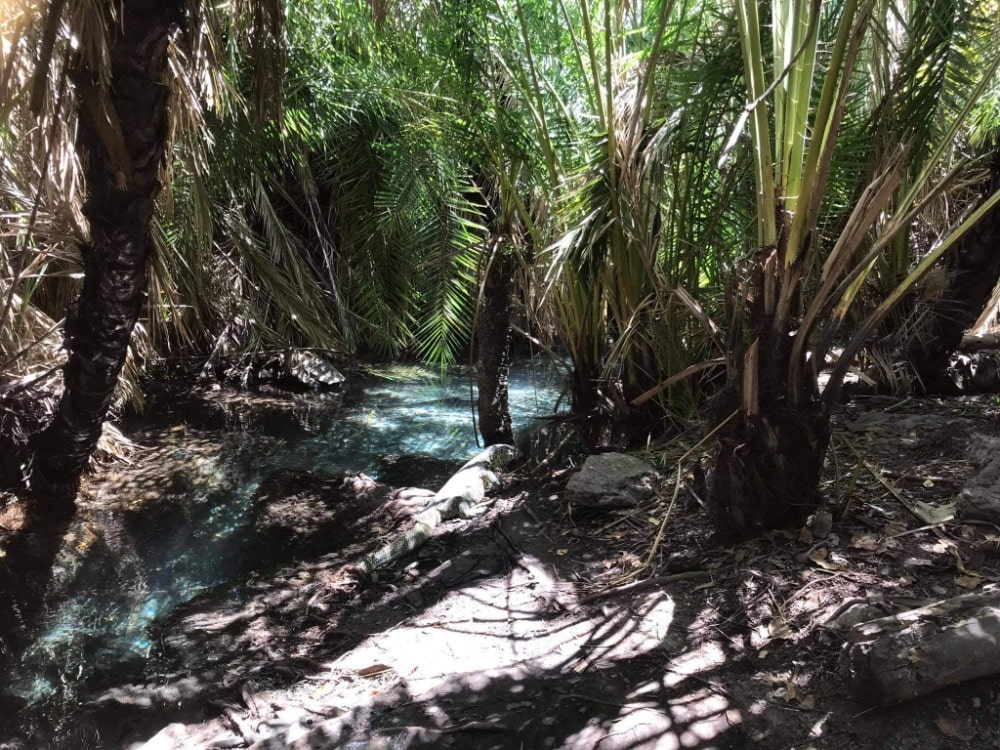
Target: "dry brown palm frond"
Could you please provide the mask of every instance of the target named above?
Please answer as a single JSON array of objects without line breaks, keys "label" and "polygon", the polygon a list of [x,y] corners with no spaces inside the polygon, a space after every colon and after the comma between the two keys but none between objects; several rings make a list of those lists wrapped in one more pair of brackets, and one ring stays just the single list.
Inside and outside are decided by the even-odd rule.
[{"label": "dry brown palm frond", "polygon": [[[243,296],[250,300],[250,309],[256,308],[259,314],[252,318],[266,345],[278,345],[304,340],[315,346],[336,351],[342,349],[342,342],[328,324],[329,315],[323,292],[311,278],[300,255],[294,247],[285,247],[280,264],[274,261],[273,250],[262,243],[242,208],[234,207],[225,213],[224,219],[233,255],[227,258],[228,266],[238,272],[244,285]],[[276,316],[266,311],[276,305],[282,306],[282,315]]]},{"label": "dry brown palm frond", "polygon": [[1000,323],[1000,282],[994,289],[983,311],[969,331],[974,335],[981,335],[990,332],[997,328]]},{"label": "dry brown palm frond", "polygon": [[[0,131],[0,360],[12,369],[0,378],[31,370],[34,362],[51,362],[60,338],[55,330],[41,337],[77,295],[82,271],[75,247],[89,238],[81,208],[85,188],[74,140],[77,107],[87,108],[98,125],[99,135],[111,154],[121,152],[117,117],[109,105],[110,58],[109,43],[121,11],[117,3],[86,0],[8,0],[0,17],[0,111],[6,124]],[[154,230],[154,257],[150,277],[146,323],[137,327],[119,394],[137,394],[134,377],[156,348],[203,343],[213,314],[205,302],[213,297],[213,207],[208,185],[211,145],[205,114],[208,107],[222,117],[247,110],[237,82],[222,67],[248,57],[256,64],[239,69],[250,71],[252,109],[266,118],[279,116],[283,74],[283,7],[278,0],[231,0],[220,3],[189,2],[185,29],[170,42],[168,86],[171,90],[169,136],[178,158],[164,163],[162,181],[169,189],[162,192],[157,211],[162,224]],[[181,197],[183,202],[183,233],[170,221]],[[303,275],[292,263],[292,283],[281,288],[286,294]],[[91,71],[86,78],[71,73],[72,69]]]},{"label": "dry brown palm frond", "polygon": [[14,312],[10,324],[0,331],[0,380],[11,380],[19,378],[41,368],[53,367],[62,363],[63,357],[61,351],[61,321],[55,321],[33,306],[25,303],[17,294],[9,294],[11,305]]},{"label": "dry brown palm frond", "polygon": [[[77,100],[69,80],[69,61],[77,56],[106,57],[103,32],[93,27],[100,17],[97,3],[61,2],[48,3],[7,3],[17,10],[0,18],[0,35],[4,52],[0,105],[5,124],[0,133],[0,379],[22,378],[27,373],[50,371],[64,360],[59,320],[77,293],[81,268],[75,247],[88,239],[88,229],[82,213],[82,176],[74,141]],[[92,30],[95,37],[70,44],[70,37],[81,29]]]},{"label": "dry brown palm frond", "polygon": [[[9,380],[56,367],[63,359],[58,321],[76,293],[80,268],[74,246],[88,237],[82,214],[81,177],[73,139],[75,128],[75,102],[68,81],[68,25],[58,11],[62,4],[8,3],[0,22],[0,113],[5,124],[0,131],[0,379]],[[76,9],[86,17],[86,9]]]}]

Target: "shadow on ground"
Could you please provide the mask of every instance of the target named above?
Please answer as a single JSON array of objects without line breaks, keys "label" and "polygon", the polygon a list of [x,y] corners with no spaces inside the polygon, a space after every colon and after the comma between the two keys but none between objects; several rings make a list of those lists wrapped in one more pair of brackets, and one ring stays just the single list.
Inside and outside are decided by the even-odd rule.
[{"label": "shadow on ground", "polygon": [[[577,515],[558,498],[562,477],[517,482],[496,502],[491,513],[470,523],[444,525],[427,546],[376,580],[360,580],[342,568],[377,546],[416,510],[399,496],[387,505],[358,503],[347,516],[326,518],[322,531],[266,525],[278,554],[240,586],[215,590],[182,607],[161,624],[142,679],[82,685],[76,705],[38,713],[17,738],[9,732],[6,748],[280,749],[365,748],[571,749],[582,750],[708,748],[925,750],[998,746],[1000,720],[995,679],[979,680],[900,707],[873,709],[852,701],[835,667],[843,637],[830,623],[848,599],[861,598],[875,617],[954,593],[955,560],[995,577],[998,559],[986,536],[958,527],[944,537],[925,530],[860,474],[848,489],[825,488],[831,497],[855,493],[859,507],[821,542],[795,532],[727,549],[714,544],[695,498],[682,495],[658,554],[655,578],[602,596],[647,552],[664,510],[662,502],[612,515]],[[868,464],[883,467],[882,478],[933,460],[934,488],[914,481],[914,487],[948,496],[950,476],[959,476],[962,432],[953,424],[912,430],[913,415],[898,414],[900,439],[878,452],[868,432],[897,429],[883,420],[854,419],[835,441],[834,458],[845,463],[849,441],[861,446]],[[268,508],[291,496],[324,509],[316,494],[332,492],[330,479],[302,473],[280,480]],[[287,533],[313,535],[307,548],[279,541]],[[302,548],[310,554],[297,562],[287,556]]]}]

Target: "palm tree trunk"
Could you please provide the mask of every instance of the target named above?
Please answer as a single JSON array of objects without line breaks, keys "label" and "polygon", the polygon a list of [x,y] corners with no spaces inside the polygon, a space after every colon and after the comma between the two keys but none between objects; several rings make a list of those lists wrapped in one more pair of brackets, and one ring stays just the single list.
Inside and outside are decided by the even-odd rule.
[{"label": "palm tree trunk", "polygon": [[102,137],[109,131],[106,121],[102,125],[97,86],[92,71],[83,68],[74,75],[80,105],[78,146],[86,161],[87,199],[84,209],[91,231],[90,243],[81,247],[84,275],[82,292],[67,317],[66,334],[70,356],[64,371],[64,392],[55,417],[36,442],[32,486],[54,515],[72,514],[72,504],[79,478],[96,446],[144,299],[147,262],[151,248],[150,226],[168,134],[167,114],[169,91],[164,84],[169,36],[183,21],[183,0],[125,0],[111,48],[110,100],[120,125],[125,160],[114,159]]},{"label": "palm tree trunk", "polygon": [[511,299],[515,266],[514,256],[498,244],[487,266],[484,280],[483,299],[478,318],[476,348],[479,428],[486,446],[500,443],[513,444],[512,419],[509,407],[508,390],[511,336]]},{"label": "palm tree trunk", "polygon": [[[815,381],[804,365],[797,386],[791,386],[789,375],[793,352],[793,338],[789,335],[790,323],[781,331],[774,331],[773,319],[763,304],[766,268],[762,266],[754,277],[756,291],[737,303],[740,294],[728,294],[727,306],[746,305],[746,323],[749,335],[746,339],[736,316],[730,313],[733,328],[727,348],[729,378],[726,387],[711,402],[709,423],[718,430],[717,447],[707,502],[716,529],[723,538],[744,540],[768,530],[800,526],[820,503],[819,485],[830,434],[830,412],[820,397]],[[755,342],[748,347],[744,342],[748,337]]]},{"label": "palm tree trunk", "polygon": [[819,485],[830,434],[829,419],[820,404],[815,402],[792,409],[776,404],[754,416],[741,415],[735,423],[720,434],[707,504],[713,516],[714,525],[724,538],[747,539],[769,530],[801,526],[820,503]]},{"label": "palm tree trunk", "polygon": [[100,134],[109,132],[108,122],[99,123],[102,109],[93,71],[83,68],[74,74],[79,106],[78,146],[85,161],[88,197],[84,209],[91,231],[90,243],[81,247],[84,270],[83,290],[67,317],[66,334],[70,355],[64,371],[64,392],[52,422],[32,441],[33,460],[26,525],[4,548],[5,558],[0,569],[0,589],[6,596],[0,604],[0,663],[14,656],[27,640],[63,536],[75,514],[75,496],[81,474],[97,444],[143,301],[154,200],[160,188],[158,177],[168,138],[168,88],[164,85],[169,37],[183,21],[184,0],[123,0],[111,45],[110,121],[119,120],[124,157],[114,160]]}]

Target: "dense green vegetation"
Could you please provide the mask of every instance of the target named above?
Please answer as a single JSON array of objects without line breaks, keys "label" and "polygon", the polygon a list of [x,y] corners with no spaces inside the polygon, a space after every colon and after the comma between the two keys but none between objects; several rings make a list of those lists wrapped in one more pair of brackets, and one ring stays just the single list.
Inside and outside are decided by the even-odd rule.
[{"label": "dense green vegetation", "polygon": [[[170,3],[153,19],[145,2],[5,1],[2,19],[0,170],[0,389],[7,483],[27,482],[41,506],[71,514],[74,482],[96,443],[116,382],[118,403],[138,399],[138,374],[160,360],[198,371],[243,361],[262,348],[315,347],[343,359],[367,355],[445,363],[467,361],[492,273],[511,280],[513,329],[537,347],[570,359],[572,403],[577,411],[640,427],[633,435],[660,434],[705,415],[719,445],[710,501],[719,528],[741,536],[803,518],[814,506],[832,410],[850,367],[905,389],[935,373],[898,369],[948,315],[963,272],[1000,274],[967,247],[996,248],[1000,87],[997,3],[966,0],[832,0],[601,2],[499,0]],[[144,68],[148,93],[130,93],[135,64],[153,45],[163,53]],[[71,356],[61,406],[58,374],[67,348]],[[828,363],[834,372],[821,393],[817,376]]]}]

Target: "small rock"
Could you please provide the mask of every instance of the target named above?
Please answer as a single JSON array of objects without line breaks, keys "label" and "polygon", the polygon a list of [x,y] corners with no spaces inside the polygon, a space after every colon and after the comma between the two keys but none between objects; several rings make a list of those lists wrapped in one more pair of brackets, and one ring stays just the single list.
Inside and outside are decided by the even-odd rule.
[{"label": "small rock", "polygon": [[827,537],[832,529],[833,521],[833,517],[830,511],[826,510],[817,510],[810,518],[808,522],[808,527],[814,538],[819,539],[823,539]]},{"label": "small rock", "polygon": [[969,480],[960,492],[956,502],[956,516],[963,521],[978,520],[996,524],[1000,523],[1000,458],[995,458],[978,473]]}]

